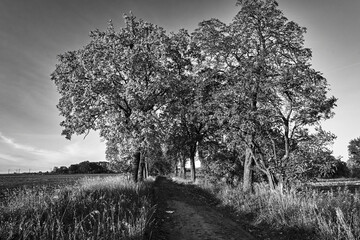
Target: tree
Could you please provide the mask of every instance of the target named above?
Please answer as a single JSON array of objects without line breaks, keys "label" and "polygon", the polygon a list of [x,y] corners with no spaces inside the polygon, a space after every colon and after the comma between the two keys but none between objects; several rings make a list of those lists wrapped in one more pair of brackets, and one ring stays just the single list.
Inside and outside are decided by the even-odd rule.
[{"label": "tree", "polygon": [[208,103],[211,102],[209,93],[213,90],[209,84],[206,77],[207,71],[198,66],[200,56],[198,47],[193,41],[191,37],[186,30],[181,30],[177,33],[170,36],[170,50],[172,62],[168,66],[169,70],[173,72],[174,76],[178,79],[176,88],[173,89],[173,96],[172,101],[168,104],[164,114],[169,120],[171,127],[169,133],[168,142],[171,147],[171,153],[175,153],[174,149],[178,149],[178,156],[181,160],[183,176],[185,176],[185,162],[188,157],[190,161],[191,177],[194,182],[196,178],[195,161],[196,152],[200,152],[201,145],[205,137],[212,131],[211,120],[209,117],[211,114],[208,108]]},{"label": "tree", "polygon": [[223,89],[217,93],[217,101],[222,101],[222,104],[218,104],[217,115],[219,121],[228,126],[227,139],[229,146],[236,146],[240,149],[245,147],[244,178],[244,190],[249,190],[251,183],[251,171],[254,166],[266,175],[271,186],[276,182],[286,179],[284,171],[290,160],[289,156],[295,149],[299,141],[306,140],[307,128],[320,124],[320,121],[332,117],[336,99],[332,97],[327,97],[327,83],[320,73],[311,68],[311,50],[303,47],[304,43],[303,35],[307,30],[287,19],[279,9],[276,1],[268,0],[240,1],[236,2],[241,8],[231,24],[227,25],[216,19],[202,22],[196,31],[195,35],[203,54],[203,63],[213,70],[213,75],[220,75],[219,82]]},{"label": "tree", "polygon": [[[84,48],[59,55],[59,63],[51,76],[56,85],[61,97],[57,106],[61,115],[66,119],[59,124],[64,128],[62,134],[69,140],[73,134],[87,134],[91,130],[99,130],[102,138],[112,143],[107,146],[132,144],[129,148],[132,152],[133,160],[133,170],[137,171],[141,158],[140,153],[145,146],[144,141],[149,130],[157,121],[159,110],[164,105],[167,95],[171,91],[172,77],[166,66],[168,59],[167,46],[168,38],[162,28],[135,18],[133,15],[125,16],[125,27],[116,33],[111,21],[107,30],[103,32],[99,30],[92,31],[90,35],[91,41]],[[137,172],[134,172],[133,179],[137,182]]]},{"label": "tree", "polygon": [[360,137],[358,138],[352,139],[349,143],[348,147],[349,157],[349,161],[353,162],[355,164],[360,166]]},{"label": "tree", "polygon": [[348,151],[349,157],[347,164],[351,172],[352,177],[359,177],[360,175],[360,137],[358,138],[352,139],[349,143],[348,147]]},{"label": "tree", "polygon": [[298,142],[295,150],[291,151],[288,162],[284,170],[288,179],[292,182],[297,181],[306,181],[313,180],[316,178],[329,178],[347,174],[346,169],[342,163],[341,159],[334,157],[332,152],[329,147],[331,146],[335,138],[335,135],[322,129],[318,129],[315,133],[306,135],[307,139]]},{"label": "tree", "polygon": [[[254,168],[265,176],[271,187],[286,181],[294,176],[294,165],[314,164],[321,158],[305,158],[305,147],[319,137],[321,121],[332,117],[336,99],[327,96],[328,86],[325,78],[311,67],[311,50],[304,47],[304,36],[306,29],[287,19],[279,9],[276,0],[237,0],[240,10],[231,23],[225,24],[215,18],[202,22],[192,35],[184,30],[168,36],[162,28],[130,16],[125,16],[125,27],[116,33],[112,24],[104,32],[97,30],[90,33],[91,41],[82,49],[65,53],[59,56],[59,63],[51,76],[55,83],[61,96],[58,107],[65,120],[61,122],[63,133],[69,140],[74,133],[87,135],[90,130],[98,130],[107,145],[106,155],[108,160],[121,163],[121,169],[127,171],[131,169],[134,181],[141,180],[149,168],[153,167],[159,172],[164,172],[176,165],[180,157],[183,167],[186,159],[190,159],[192,180],[195,181],[195,156],[197,151],[202,161],[208,161],[216,171],[226,171],[227,166],[242,166],[244,191],[250,190]],[[319,151],[315,154],[334,163],[329,151]],[[217,161],[214,157],[220,157],[224,162]]]}]

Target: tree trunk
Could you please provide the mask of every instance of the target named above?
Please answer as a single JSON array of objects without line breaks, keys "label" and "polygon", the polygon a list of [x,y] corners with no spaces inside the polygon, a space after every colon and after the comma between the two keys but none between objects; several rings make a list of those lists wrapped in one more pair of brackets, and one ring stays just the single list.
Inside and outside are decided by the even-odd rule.
[{"label": "tree trunk", "polygon": [[175,172],[175,175],[177,178],[179,173],[178,168],[178,161],[176,161],[175,164],[175,170],[174,168]]},{"label": "tree trunk", "polygon": [[148,161],[145,160],[145,178],[148,178],[149,176],[149,172]]},{"label": "tree trunk", "polygon": [[246,192],[251,191],[252,183],[253,179],[252,178],[252,171],[253,173],[252,166],[253,159],[252,157],[251,150],[248,146],[248,148],[246,148],[245,159],[244,164],[243,183],[243,191]]},{"label": "tree trunk", "polygon": [[202,146],[198,141],[197,150],[198,160],[199,160],[202,165],[204,161],[204,156]]},{"label": "tree trunk", "polygon": [[266,174],[270,188],[271,190],[275,189],[274,177],[273,176],[269,169],[267,169],[266,172]]},{"label": "tree trunk", "polygon": [[136,151],[133,156],[133,170],[132,168],[133,180],[134,182],[138,182],[138,174],[140,162],[141,155],[140,151]]},{"label": "tree trunk", "polygon": [[181,178],[182,176],[185,180],[186,178],[186,160],[185,156],[182,155],[181,158],[181,166],[180,170]]},{"label": "tree trunk", "polygon": [[191,179],[194,183],[196,179],[195,161],[196,147],[196,146],[195,144],[195,146],[191,148],[190,157],[190,161],[191,175]]},{"label": "tree trunk", "polygon": [[191,158],[190,156],[190,160],[191,174],[191,179],[194,183],[196,179],[195,161],[195,157],[193,155]]},{"label": "tree trunk", "polygon": [[145,171],[145,157],[143,156],[142,155],[140,159],[139,174],[139,180],[141,183],[144,179]]}]

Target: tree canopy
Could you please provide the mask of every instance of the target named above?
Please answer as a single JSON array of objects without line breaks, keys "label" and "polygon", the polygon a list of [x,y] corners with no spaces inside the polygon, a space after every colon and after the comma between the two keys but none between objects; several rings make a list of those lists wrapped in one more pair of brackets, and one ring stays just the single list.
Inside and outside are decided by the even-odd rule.
[{"label": "tree canopy", "polygon": [[349,161],[350,161],[359,166],[360,166],[360,137],[358,138],[352,139],[349,143],[348,147],[349,157]]},{"label": "tree canopy", "polygon": [[[319,163],[318,158],[304,158],[307,146],[314,144],[327,145],[334,136],[321,130],[321,122],[332,117],[336,99],[328,95],[328,85],[326,79],[311,66],[311,50],[304,46],[305,28],[286,18],[274,0],[238,0],[239,11],[229,25],[217,19],[204,20],[192,34],[183,29],[175,33],[167,34],[161,27],[136,19],[133,15],[125,16],[125,26],[116,32],[111,21],[106,31],[95,30],[90,33],[91,41],[82,49],[61,54],[55,70],[51,76],[61,96],[58,106],[60,113],[65,119],[61,123],[65,137],[70,139],[73,134],[86,134],[91,130],[98,130],[107,143],[106,159],[123,164],[122,169],[132,169],[135,181],[145,165],[165,168],[190,159],[193,180],[195,180],[195,154],[212,171],[218,168],[225,172],[228,165],[242,173],[245,191],[250,189],[254,170],[265,176],[271,186],[305,174],[306,169]],[[318,150],[316,154],[330,160],[331,152]]]}]

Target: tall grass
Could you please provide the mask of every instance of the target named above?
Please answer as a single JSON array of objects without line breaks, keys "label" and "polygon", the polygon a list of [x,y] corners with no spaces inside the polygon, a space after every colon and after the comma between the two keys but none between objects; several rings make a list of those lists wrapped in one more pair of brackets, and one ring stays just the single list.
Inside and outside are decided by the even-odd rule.
[{"label": "tall grass", "polygon": [[73,239],[142,239],[151,223],[151,217],[154,210],[152,199],[152,187],[150,182],[140,184],[136,184],[125,181],[123,177],[109,177],[105,178],[85,178],[80,180],[74,185],[56,189],[43,187],[26,188],[7,194],[6,198],[0,205],[0,239],[42,239],[46,240],[53,239],[64,239],[68,240]]},{"label": "tall grass", "polygon": [[360,239],[360,192],[351,193],[347,189],[343,190],[324,192],[312,189],[305,189],[300,191],[293,189],[286,190],[278,188],[271,191],[266,184],[259,184],[255,185],[253,193],[244,193],[241,185],[235,188],[223,185],[214,186],[209,184],[201,183],[202,186],[213,193],[221,200],[223,204],[235,208],[241,215],[252,216],[254,226],[264,224],[274,229],[284,232],[296,232],[302,234],[309,236],[316,239],[334,239],[351,240]]}]

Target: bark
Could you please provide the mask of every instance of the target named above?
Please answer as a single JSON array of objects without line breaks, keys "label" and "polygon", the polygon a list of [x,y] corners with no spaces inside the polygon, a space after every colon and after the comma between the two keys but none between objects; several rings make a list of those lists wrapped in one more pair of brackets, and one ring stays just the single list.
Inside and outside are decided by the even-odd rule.
[{"label": "bark", "polygon": [[249,147],[246,149],[244,166],[243,181],[243,191],[246,192],[251,191],[252,183],[253,179],[252,178],[252,173],[253,171],[251,167],[252,167],[253,158],[252,156],[250,147]]},{"label": "bark", "polygon": [[275,186],[273,174],[271,173],[269,169],[267,169],[266,172],[266,174],[270,188],[271,189],[275,189]]},{"label": "bark", "polygon": [[196,175],[195,162],[195,156],[191,156],[193,157],[190,157],[190,161],[191,173],[191,179],[194,183],[196,179]]},{"label": "bark", "polygon": [[143,155],[140,159],[139,172],[139,180],[141,183],[144,179],[145,177],[146,179],[145,172],[145,158]]},{"label": "bark", "polygon": [[149,171],[148,160],[147,162],[145,158],[145,178],[148,178],[149,176]]},{"label": "bark", "polygon": [[195,159],[196,147],[196,146],[195,144],[195,146],[191,148],[190,157],[190,161],[191,175],[191,179],[194,183],[196,179]]},{"label": "bark", "polygon": [[174,168],[175,167],[174,171],[175,169],[175,175],[177,178],[179,173],[178,168],[178,161],[176,161],[175,164]]},{"label": "bark", "polygon": [[204,162],[204,157],[203,150],[200,143],[198,143],[197,151],[198,155],[198,159],[202,165]]},{"label": "bark", "polygon": [[134,182],[138,182],[138,173],[139,169],[140,161],[141,156],[140,151],[136,151],[133,156],[133,170],[132,168],[133,180]]},{"label": "bark", "polygon": [[186,179],[186,160],[185,156],[182,156],[181,161],[181,167],[180,171],[181,177],[184,177],[182,178]]}]

